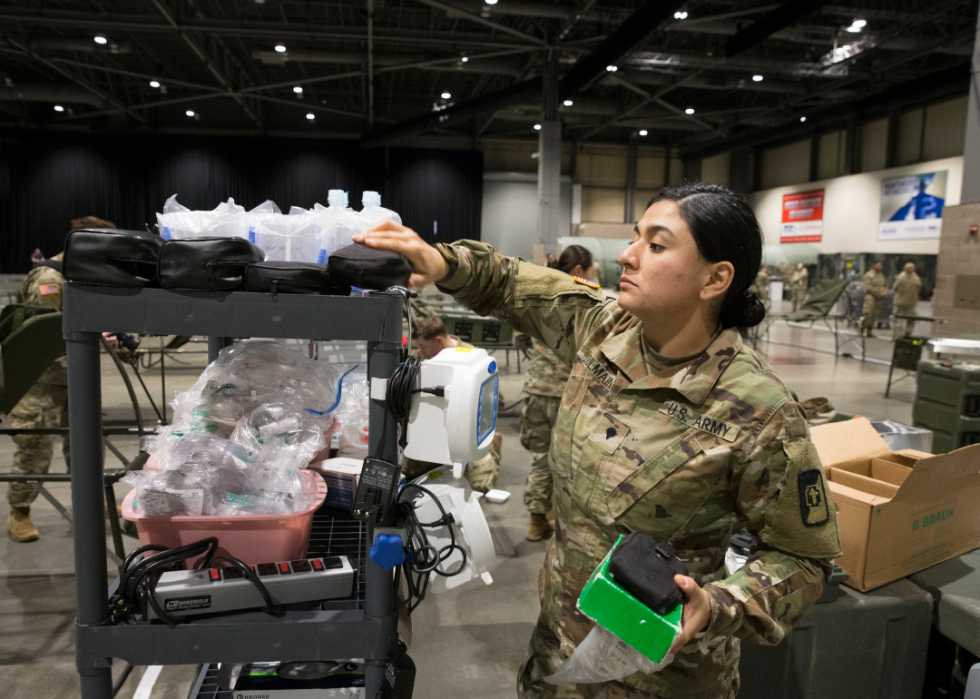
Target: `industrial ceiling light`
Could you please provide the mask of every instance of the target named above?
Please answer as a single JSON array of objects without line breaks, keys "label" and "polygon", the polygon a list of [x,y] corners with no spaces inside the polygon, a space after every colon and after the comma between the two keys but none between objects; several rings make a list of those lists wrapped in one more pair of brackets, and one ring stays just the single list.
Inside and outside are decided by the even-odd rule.
[{"label": "industrial ceiling light", "polygon": [[441,93],[441,98],[447,100],[451,98],[451,93],[447,91],[445,91]]},{"label": "industrial ceiling light", "polygon": [[157,81],[153,80],[155,81],[150,81],[149,85],[153,88],[160,88],[161,84]]},{"label": "industrial ceiling light", "polygon": [[852,22],[852,26],[856,27],[860,29],[867,26],[867,21],[863,19],[856,19]]},{"label": "industrial ceiling light", "polygon": [[295,86],[293,89],[293,92],[298,95],[304,94],[303,93],[303,87],[299,86]]},{"label": "industrial ceiling light", "polygon": [[616,72],[619,68],[615,65],[607,65],[606,70],[609,72]]},{"label": "industrial ceiling light", "polygon": [[573,106],[573,100],[569,99],[563,100],[563,104],[565,107],[569,107]]},{"label": "industrial ceiling light", "polygon": [[762,75],[758,74],[754,75],[753,74],[752,80],[755,82],[760,82],[764,79]]},{"label": "industrial ceiling light", "polygon": [[196,114],[194,110],[187,110],[185,113],[187,117],[191,117],[192,118],[196,116]]},{"label": "industrial ceiling light", "polygon": [[95,42],[100,45],[104,45],[108,43],[108,42],[107,38],[101,35],[97,35],[93,38]]},{"label": "industrial ceiling light", "polygon": [[311,120],[315,120],[315,114],[313,113],[307,113],[306,115],[306,119]]},{"label": "industrial ceiling light", "polygon": [[648,131],[644,129],[638,131],[639,136],[646,136],[648,135]]},{"label": "industrial ceiling light", "polygon": [[685,114],[689,115],[693,115],[695,113],[695,109],[693,108],[686,108],[685,110]]},{"label": "industrial ceiling light", "polygon": [[275,51],[279,53],[285,53],[287,50],[286,46],[282,44],[277,44],[275,47]]},{"label": "industrial ceiling light", "polygon": [[542,127],[542,125],[540,124],[535,124],[533,128],[535,129],[533,130],[540,131]]},{"label": "industrial ceiling light", "polygon": [[800,122],[806,122],[807,118],[806,116],[801,116],[800,118]]},{"label": "industrial ceiling light", "polygon": [[461,62],[465,63],[469,61],[469,59],[466,55],[461,58]]},{"label": "industrial ceiling light", "polygon": [[498,1],[499,0],[484,0],[486,5],[496,5]]},{"label": "industrial ceiling light", "polygon": [[60,113],[65,111],[64,107],[61,105],[54,105],[54,109],[55,111]]},{"label": "industrial ceiling light", "polygon": [[674,18],[680,20],[686,19],[688,16],[688,12],[686,11],[678,11],[674,13]]}]

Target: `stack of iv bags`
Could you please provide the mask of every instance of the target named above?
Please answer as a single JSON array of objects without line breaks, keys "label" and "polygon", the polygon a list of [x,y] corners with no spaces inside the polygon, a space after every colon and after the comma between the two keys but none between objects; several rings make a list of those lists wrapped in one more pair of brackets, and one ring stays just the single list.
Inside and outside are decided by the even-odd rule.
[{"label": "stack of iv bags", "polygon": [[353,236],[366,231],[385,220],[402,223],[397,213],[381,206],[381,197],[378,192],[364,191],[362,197],[362,209],[359,213],[349,207],[347,191],[330,189],[326,208],[317,202],[311,210],[294,206],[285,214],[269,199],[248,212],[231,198],[211,211],[191,211],[177,202],[177,194],[170,197],[157,217],[160,233],[164,239],[177,239],[219,237],[245,237],[264,251],[267,260],[325,263],[331,253],[352,243]]}]

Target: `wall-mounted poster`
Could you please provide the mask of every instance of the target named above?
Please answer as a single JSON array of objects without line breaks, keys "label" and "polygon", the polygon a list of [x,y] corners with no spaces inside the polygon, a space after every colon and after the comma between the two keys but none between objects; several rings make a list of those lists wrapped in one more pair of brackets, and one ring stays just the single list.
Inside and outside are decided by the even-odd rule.
[{"label": "wall-mounted poster", "polygon": [[940,238],[942,211],[945,202],[948,170],[909,176],[891,178],[882,180],[881,208],[878,236],[878,240],[888,240]]},{"label": "wall-mounted poster", "polygon": [[780,243],[822,242],[822,218],[824,198],[824,189],[782,195],[783,197],[782,222],[780,232]]}]

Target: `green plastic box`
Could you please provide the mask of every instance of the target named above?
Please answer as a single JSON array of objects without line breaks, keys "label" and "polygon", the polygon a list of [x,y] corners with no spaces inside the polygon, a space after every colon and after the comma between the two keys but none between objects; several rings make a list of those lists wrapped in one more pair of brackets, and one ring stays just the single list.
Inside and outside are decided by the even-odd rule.
[{"label": "green plastic box", "polygon": [[578,608],[592,620],[653,661],[658,663],[662,661],[680,630],[683,605],[679,605],[666,616],[658,615],[613,581],[608,570],[611,553],[621,544],[625,537],[620,535],[614,547],[594,572],[584,587],[577,604]]}]

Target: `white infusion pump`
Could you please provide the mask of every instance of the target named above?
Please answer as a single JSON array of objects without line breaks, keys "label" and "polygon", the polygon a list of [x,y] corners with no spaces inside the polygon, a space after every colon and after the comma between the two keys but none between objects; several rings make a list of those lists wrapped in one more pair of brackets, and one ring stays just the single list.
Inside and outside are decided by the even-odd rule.
[{"label": "white infusion pump", "polygon": [[[404,453],[409,458],[454,466],[454,477],[460,478],[463,463],[480,459],[488,453],[496,428],[499,379],[496,362],[484,349],[456,347],[444,349],[438,355],[421,363],[418,385],[424,392],[414,394],[409,415],[407,443]],[[444,396],[432,395],[424,390],[439,387],[444,388]]]}]

